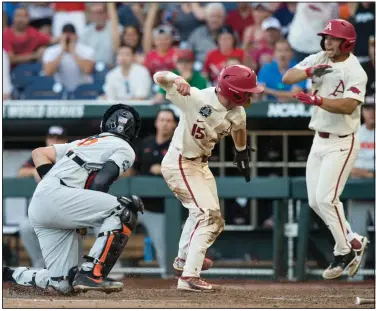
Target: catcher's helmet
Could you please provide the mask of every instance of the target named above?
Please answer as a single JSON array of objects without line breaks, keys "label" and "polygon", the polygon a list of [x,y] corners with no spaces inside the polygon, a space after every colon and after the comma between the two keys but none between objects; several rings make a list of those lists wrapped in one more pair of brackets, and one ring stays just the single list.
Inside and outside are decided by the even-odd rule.
[{"label": "catcher's helmet", "polygon": [[245,66],[241,65],[231,65],[233,66],[228,66],[223,69],[222,70],[219,76],[216,91],[227,99],[232,101],[238,105],[242,105],[246,104],[247,98],[246,94],[257,94],[263,92],[264,88],[257,83],[257,77],[255,72],[251,69]]},{"label": "catcher's helmet", "polygon": [[109,132],[114,134],[122,138],[131,143],[138,137],[141,126],[141,119],[137,111],[133,108],[129,106],[122,104],[118,104],[110,107],[104,114],[100,125],[101,133],[105,132]]},{"label": "catcher's helmet", "polygon": [[325,35],[330,35],[334,37],[344,39],[344,43],[341,43],[340,48],[341,52],[346,53],[351,52],[355,45],[356,39],[356,32],[354,26],[349,22],[345,20],[339,19],[333,19],[328,22],[323,32],[316,34],[323,37],[320,43],[323,50],[325,51],[325,47],[324,43],[325,39]]}]

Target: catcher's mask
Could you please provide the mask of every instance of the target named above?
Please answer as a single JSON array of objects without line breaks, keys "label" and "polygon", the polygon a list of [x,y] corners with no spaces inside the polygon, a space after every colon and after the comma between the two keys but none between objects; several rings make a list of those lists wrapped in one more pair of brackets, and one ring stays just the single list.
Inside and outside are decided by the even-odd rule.
[{"label": "catcher's mask", "polygon": [[101,133],[106,132],[112,133],[120,137],[131,143],[135,141],[139,134],[141,126],[141,119],[137,111],[133,108],[129,106],[122,104],[114,105],[107,109],[103,116],[100,127]]}]

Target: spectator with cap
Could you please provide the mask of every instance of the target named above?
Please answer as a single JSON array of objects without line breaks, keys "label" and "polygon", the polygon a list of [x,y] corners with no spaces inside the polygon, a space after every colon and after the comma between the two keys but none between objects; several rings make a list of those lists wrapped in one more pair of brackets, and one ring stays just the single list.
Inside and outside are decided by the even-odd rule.
[{"label": "spectator with cap", "polygon": [[253,25],[254,23],[252,8],[249,2],[239,2],[236,9],[232,11],[230,11],[227,15],[226,21],[226,25],[231,26],[237,33],[239,37],[239,38],[243,38],[243,34],[245,29],[249,26]]},{"label": "spectator with cap", "polygon": [[105,78],[105,83],[103,88],[105,93],[105,98],[109,100],[124,100],[128,99],[133,100],[144,100],[149,98],[151,93],[152,79],[148,69],[143,65],[136,63],[135,56],[135,52],[133,48],[126,45],[124,45],[119,48],[117,56],[117,62],[118,66],[108,72]]},{"label": "spectator with cap", "polygon": [[[358,179],[375,179],[375,103],[374,98],[370,98],[368,102],[366,101],[362,106],[362,115],[364,122],[361,126],[358,133],[360,144],[360,150],[357,159],[351,172],[351,177]],[[370,219],[375,226],[375,208],[374,201],[360,200],[354,200],[349,203],[348,216],[348,220],[351,226],[352,230],[362,236],[368,236],[368,224]],[[362,262],[361,268],[365,266],[365,261]],[[361,280],[363,277],[357,277],[357,280]]]},{"label": "spectator with cap", "polygon": [[[195,87],[201,90],[207,88],[207,81],[205,77],[199,72],[193,69],[194,65],[194,55],[193,51],[189,50],[178,50],[176,54],[176,68],[172,72],[184,78],[184,80],[188,82],[191,86],[191,87]],[[154,98],[154,103],[161,103],[167,100],[165,99],[166,92],[160,86],[158,92]]]},{"label": "spectator with cap", "polygon": [[254,48],[258,48],[258,42],[262,41],[265,35],[265,34],[261,27],[263,21],[272,15],[272,10],[271,3],[252,3],[253,11],[253,16],[254,24],[245,28],[242,39],[244,49],[250,51]]},{"label": "spectator with cap", "polygon": [[206,56],[209,51],[217,48],[216,41],[219,31],[223,27],[225,22],[226,12],[223,4],[219,3],[208,3],[205,8],[205,24],[195,29],[188,38],[188,43],[187,48],[193,50],[195,54],[196,61],[203,63],[205,60]]},{"label": "spectator with cap", "polygon": [[204,66],[204,72],[212,84],[216,83],[218,78],[221,71],[226,65],[228,58],[233,57],[238,57],[243,63],[244,57],[244,51],[241,49],[236,47],[237,45],[237,41],[236,34],[233,30],[231,26],[223,26],[219,31],[217,39],[218,48],[214,50],[209,52],[205,61]]},{"label": "spectator with cap", "polygon": [[42,33],[29,25],[29,14],[27,8],[23,6],[17,7],[14,12],[13,23],[10,27],[6,28],[3,33],[3,47],[8,54],[11,65],[15,65],[23,63],[38,61],[40,60],[46,47],[54,41],[50,37]]},{"label": "spectator with cap", "polygon": [[91,75],[94,69],[94,58],[95,53],[93,49],[79,42],[78,39],[75,28],[72,24],[66,24],[63,28],[63,32],[60,38],[60,43],[47,48],[43,56],[43,71],[46,76],[54,76],[55,80],[63,84],[68,91],[74,91],[79,85],[93,82]]},{"label": "spectator with cap", "polygon": [[[290,26],[288,40],[294,52],[294,58],[298,63],[310,55],[318,52],[321,50],[320,43],[321,37],[316,34],[321,31],[329,20],[338,18],[338,3],[321,3],[317,2],[311,3],[299,2],[297,5],[295,14]],[[309,27],[304,27],[309,20]]]},{"label": "spectator with cap", "polygon": [[295,85],[287,85],[282,82],[282,78],[285,73],[289,69],[295,66],[297,64],[293,59],[293,53],[291,47],[286,39],[280,39],[276,44],[274,56],[274,61],[268,64],[265,64],[261,69],[258,75],[258,79],[259,83],[265,86],[264,94],[267,95],[267,100],[289,101],[293,100],[293,95],[301,91],[305,88],[305,81],[300,82]]},{"label": "spectator with cap", "polygon": [[95,61],[105,63],[108,67],[113,67],[115,58],[115,54],[119,46],[120,37],[119,34],[124,28],[118,24],[118,19],[115,4],[113,3],[99,3],[92,3],[88,5],[90,24],[86,26],[80,39],[80,42],[87,46],[91,47],[95,52]]},{"label": "spectator with cap", "polygon": [[366,88],[366,98],[372,99],[375,95],[375,38],[374,36],[370,36],[368,41],[368,45],[369,61],[366,62],[362,64],[362,66],[368,77]]},{"label": "spectator with cap", "polygon": [[[35,233],[33,228],[30,223],[29,218],[27,218],[20,223],[19,230],[20,237],[21,241],[29,256],[33,268],[44,268],[45,266],[44,260],[40,248],[38,239]],[[66,130],[62,127],[58,125],[54,125],[49,128],[45,140],[45,146],[51,146],[54,144],[63,144],[68,142]],[[32,157],[30,157],[22,166],[19,171],[18,177],[33,177],[37,183],[41,180],[36,170]]]},{"label": "spectator with cap", "polygon": [[[156,134],[147,137],[136,147],[136,159],[134,165],[122,176],[132,176],[136,175],[149,176],[161,176],[161,163],[164,157],[167,152],[172,139],[173,134],[178,124],[178,119],[173,110],[164,108],[158,111],[155,121]],[[160,268],[165,268],[165,250],[166,244],[164,239],[167,233],[165,230],[165,215],[164,200],[160,198],[143,198],[145,210],[143,215],[139,217],[139,221],[145,228],[153,243]]]},{"label": "spectator with cap", "polygon": [[3,100],[7,100],[11,99],[12,86],[11,82],[10,71],[10,64],[8,56],[5,50],[3,48]]},{"label": "spectator with cap", "polygon": [[[56,125],[49,127],[45,140],[45,144],[46,146],[50,146],[54,144],[61,144],[66,143],[68,142],[66,130],[63,127]],[[40,181],[40,177],[36,171],[34,163],[32,158],[30,155],[30,157],[22,166],[19,171],[18,176],[21,177],[34,177],[35,181],[38,182]]]},{"label": "spectator with cap", "polygon": [[246,63],[256,71],[265,64],[269,63],[272,61],[274,54],[276,42],[281,39],[281,26],[278,20],[274,17],[269,17],[262,22],[261,28],[265,35],[264,40],[259,42],[258,46],[251,51],[253,52],[248,53],[249,58],[248,59],[249,63]]},{"label": "spectator with cap", "polygon": [[173,46],[173,36],[172,27],[165,25],[161,25],[153,30],[152,34],[155,48],[146,54],[145,59],[144,65],[147,67],[153,77],[155,72],[165,70],[169,71],[174,69],[175,65],[175,56],[176,50]]}]

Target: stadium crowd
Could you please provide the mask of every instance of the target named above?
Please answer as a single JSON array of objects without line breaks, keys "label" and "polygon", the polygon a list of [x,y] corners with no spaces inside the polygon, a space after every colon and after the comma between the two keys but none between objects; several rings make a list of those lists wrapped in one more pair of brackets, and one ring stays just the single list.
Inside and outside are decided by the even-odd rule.
[{"label": "stadium crowd", "polygon": [[[369,95],[374,94],[374,55],[370,58],[368,45],[374,44],[374,3],[285,3],[281,2],[267,3],[119,3],[81,3],[77,2],[37,3],[3,3],[3,65],[4,99],[43,99],[43,93],[33,94],[37,84],[52,88],[59,98],[127,100],[139,100],[152,99],[154,104],[164,102],[164,93],[152,82],[152,75],[158,70],[171,70],[181,75],[194,86],[202,88],[215,83],[221,69],[228,64],[242,63],[260,73],[260,81],[267,87],[262,99],[285,101],[292,101],[292,94],[310,87],[305,83],[290,86],[282,83],[282,76],[290,68],[310,54],[320,52],[320,38],[317,34],[329,19],[338,17],[351,21],[355,26],[358,36],[354,52],[361,62],[369,76]],[[35,79],[24,79],[24,76],[43,76]],[[51,81],[60,83],[58,89]]]}]

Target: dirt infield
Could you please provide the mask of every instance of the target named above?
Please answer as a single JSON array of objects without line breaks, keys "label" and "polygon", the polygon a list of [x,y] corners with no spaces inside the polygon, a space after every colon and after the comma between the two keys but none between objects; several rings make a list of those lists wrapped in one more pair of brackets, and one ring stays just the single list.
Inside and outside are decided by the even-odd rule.
[{"label": "dirt infield", "polygon": [[292,283],[287,283],[256,281],[246,281],[214,280],[213,283],[222,285],[221,292],[200,294],[176,291],[176,280],[149,279],[143,278],[125,279],[125,287],[123,292],[111,294],[97,293],[87,293],[69,297],[63,297],[50,294],[44,295],[32,288],[22,288],[4,285],[3,290],[3,308],[10,308],[375,308],[374,304],[361,305],[357,306],[354,302],[356,297],[371,298],[375,295],[373,283],[326,282]]}]

